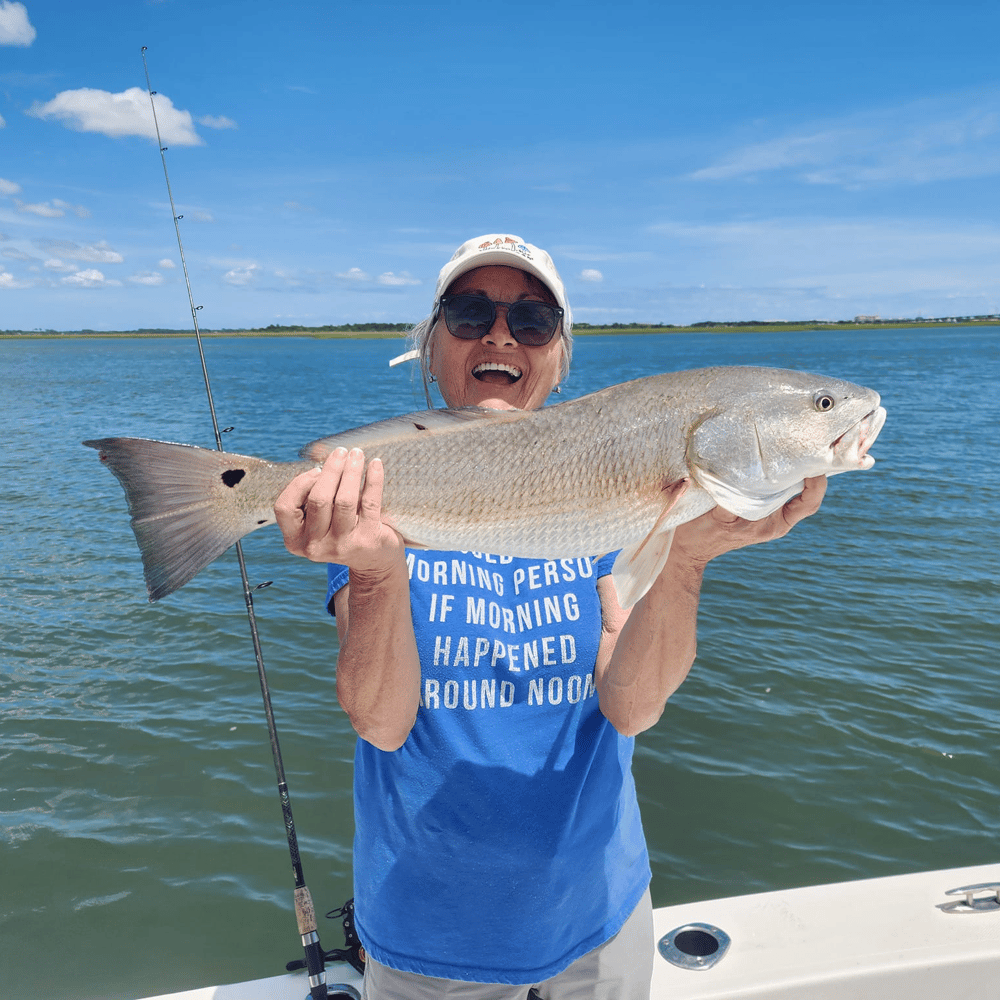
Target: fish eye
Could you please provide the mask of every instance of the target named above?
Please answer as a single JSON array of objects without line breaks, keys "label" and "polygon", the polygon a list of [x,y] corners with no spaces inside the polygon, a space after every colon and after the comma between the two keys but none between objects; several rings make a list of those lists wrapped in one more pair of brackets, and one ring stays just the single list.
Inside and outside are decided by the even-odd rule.
[{"label": "fish eye", "polygon": [[836,401],[833,396],[826,392],[822,392],[817,394],[814,400],[814,404],[817,410],[823,412],[831,410],[835,405]]}]

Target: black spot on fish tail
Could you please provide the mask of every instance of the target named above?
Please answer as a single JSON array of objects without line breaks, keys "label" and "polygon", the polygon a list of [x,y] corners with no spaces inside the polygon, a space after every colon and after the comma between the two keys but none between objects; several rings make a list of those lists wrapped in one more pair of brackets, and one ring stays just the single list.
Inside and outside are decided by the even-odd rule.
[{"label": "black spot on fish tail", "polygon": [[244,469],[232,469],[224,471],[221,475],[221,479],[226,486],[233,488],[245,477],[246,473]]}]

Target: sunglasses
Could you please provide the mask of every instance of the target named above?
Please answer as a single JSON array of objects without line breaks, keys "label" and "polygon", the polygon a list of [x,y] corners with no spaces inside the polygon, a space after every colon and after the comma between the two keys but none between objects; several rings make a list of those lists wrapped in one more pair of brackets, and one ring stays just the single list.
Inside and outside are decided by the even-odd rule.
[{"label": "sunglasses", "polygon": [[512,303],[496,302],[482,295],[460,294],[451,296],[443,296],[440,301],[446,325],[450,333],[458,339],[469,340],[479,340],[492,329],[497,317],[497,306],[507,308],[506,324],[511,334],[518,343],[527,346],[543,346],[551,341],[557,330],[564,313],[563,309],[540,301],[524,300]]}]

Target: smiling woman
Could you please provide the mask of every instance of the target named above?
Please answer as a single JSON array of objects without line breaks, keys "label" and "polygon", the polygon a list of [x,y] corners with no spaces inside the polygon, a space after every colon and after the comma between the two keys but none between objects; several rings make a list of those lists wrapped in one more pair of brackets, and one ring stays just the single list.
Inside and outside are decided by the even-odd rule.
[{"label": "smiling woman", "polygon": [[[554,297],[534,275],[509,266],[489,265],[464,273],[452,283],[431,333],[428,367],[440,386],[442,394],[452,407],[477,406],[496,408],[534,409],[544,404],[557,382],[564,350],[562,338],[555,338],[560,318],[550,302]],[[547,343],[531,346],[521,343],[511,328],[515,324],[512,314],[520,305],[530,303],[552,311]],[[452,301],[471,312],[478,304],[488,317],[478,326],[470,324],[459,326],[460,315],[452,316]]]},{"label": "smiling woman", "polygon": [[[431,314],[411,331],[411,340],[425,380],[432,379],[440,382],[443,396],[450,406],[483,405],[499,408],[533,408],[540,406],[568,373],[572,354],[572,318],[563,283],[548,253],[511,234],[491,234],[466,241],[439,274]],[[541,320],[548,325],[541,334],[526,333],[537,320],[510,315],[510,307],[520,302],[537,302],[553,307],[553,313]],[[476,304],[486,313],[474,320],[483,326],[462,333],[459,325],[473,317]],[[484,392],[486,385],[517,386],[517,392]],[[464,387],[458,388],[459,373],[451,361],[467,368]],[[445,390],[444,377],[459,393],[453,402]],[[449,298],[457,307],[466,302],[464,316],[450,307]],[[555,368],[548,373],[548,363],[555,359]]]},{"label": "smiling woman", "polygon": [[[357,448],[333,447],[320,470],[313,467],[290,481],[273,508],[289,551],[329,565],[327,607],[336,616],[340,645],[335,672],[338,698],[359,737],[355,757],[355,916],[367,956],[367,998],[461,996],[469,1000],[523,1000],[529,989],[545,1000],[573,995],[648,1000],[652,961],[650,869],[631,769],[635,734],[654,725],[694,660],[697,600],[705,563],[728,550],[782,535],[819,506],[824,480],[808,480],[803,494],[756,523],[711,511],[678,527],[657,565],[649,591],[623,609],[614,589],[611,557],[573,551],[577,559],[529,559],[478,552],[407,550],[383,503],[384,463]],[[512,235],[494,234],[465,242],[440,272],[430,317],[413,330],[414,353],[450,408],[540,409],[569,367],[571,315],[562,282],[548,254]],[[505,516],[526,517],[513,483],[490,501]],[[501,460],[517,476],[525,474],[530,441]],[[475,467],[494,467],[502,456],[488,446],[468,449]],[[665,515],[676,498],[657,478],[654,494]]]}]

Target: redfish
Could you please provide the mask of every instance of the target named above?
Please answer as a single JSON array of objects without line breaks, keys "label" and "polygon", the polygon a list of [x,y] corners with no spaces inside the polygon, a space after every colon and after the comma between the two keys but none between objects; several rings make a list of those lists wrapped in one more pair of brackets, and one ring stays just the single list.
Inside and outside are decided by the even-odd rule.
[{"label": "redfish", "polygon": [[133,438],[87,440],[123,485],[142,559],[150,602],[174,592],[247,533],[274,522],[273,503],[297,474],[318,466],[335,447],[362,447],[367,460],[380,458],[385,466],[383,517],[411,546],[549,559],[596,555],[619,550],[612,575],[623,607],[631,606],[646,592],[666,562],[674,527],[718,506],[750,521],[764,518],[802,490],[804,478],[870,468],[875,461],[868,453],[887,417],[877,392],[837,379],[786,370],[748,367],[718,367],[645,377],[538,410],[504,411],[476,408],[414,412],[323,438],[304,447],[301,461],[282,463],[179,444]]}]

